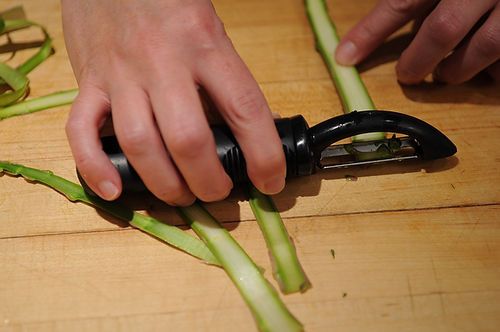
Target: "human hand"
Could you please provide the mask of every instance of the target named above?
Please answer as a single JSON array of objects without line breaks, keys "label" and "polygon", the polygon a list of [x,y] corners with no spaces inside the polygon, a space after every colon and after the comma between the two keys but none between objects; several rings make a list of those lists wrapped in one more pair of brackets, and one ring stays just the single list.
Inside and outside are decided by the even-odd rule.
[{"label": "human hand", "polygon": [[232,183],[217,157],[214,139],[203,111],[197,90],[201,85],[210,95],[241,146],[247,163],[248,175],[256,187],[264,193],[273,194],[281,191],[284,185],[286,168],[283,150],[269,107],[255,80],[233,47],[210,1],[206,0],[129,1],[109,0],[90,0],[84,1],[62,0],[64,30],[68,53],[81,91],[73,105],[66,127],[67,136],[79,171],[91,189],[105,199],[111,200],[118,197],[122,189],[119,175],[103,151],[99,139],[99,129],[111,112],[116,136],[126,156],[150,191],[165,202],[175,205],[190,205],[196,197],[204,201],[213,201],[225,198],[232,188]]},{"label": "human hand", "polygon": [[380,0],[373,10],[356,25],[341,41],[336,53],[336,58],[339,63],[346,65],[354,65],[363,60],[390,35],[411,20],[422,23],[416,25],[417,34],[401,56],[396,67],[398,80],[404,84],[415,84],[421,82],[428,74],[433,73],[435,78],[440,81],[455,84],[467,81],[485,68],[493,78],[500,81],[500,0]]}]

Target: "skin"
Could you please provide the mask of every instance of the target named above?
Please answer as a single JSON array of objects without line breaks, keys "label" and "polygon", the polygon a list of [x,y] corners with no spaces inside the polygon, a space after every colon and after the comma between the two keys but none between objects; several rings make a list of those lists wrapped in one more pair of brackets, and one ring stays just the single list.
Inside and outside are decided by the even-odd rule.
[{"label": "skin", "polygon": [[77,167],[90,188],[104,199],[113,200],[119,196],[122,188],[119,175],[102,150],[99,139],[99,130],[105,119],[112,114],[115,133],[125,154],[149,190],[163,201],[173,205],[189,205],[197,198],[206,201],[221,200],[229,194],[232,184],[217,157],[215,144],[198,95],[197,87],[202,86],[214,101],[226,123],[230,126],[244,153],[250,179],[257,188],[268,195],[278,193],[284,187],[286,168],[283,150],[267,103],[257,83],[233,47],[210,1],[206,0],[144,0],[140,1],[100,0],[62,0],[64,34],[69,56],[80,90],[67,122],[66,131]]},{"label": "skin", "polygon": [[346,65],[354,65],[360,62],[379,46],[394,32],[410,21],[415,20],[415,36],[410,44],[401,55],[396,67],[397,79],[404,84],[417,84],[423,81],[429,74],[433,74],[435,80],[452,84],[458,84],[469,80],[485,69],[495,80],[500,81],[500,0],[381,0],[366,17],[361,20],[342,40],[336,52],[336,58],[339,63]]}]

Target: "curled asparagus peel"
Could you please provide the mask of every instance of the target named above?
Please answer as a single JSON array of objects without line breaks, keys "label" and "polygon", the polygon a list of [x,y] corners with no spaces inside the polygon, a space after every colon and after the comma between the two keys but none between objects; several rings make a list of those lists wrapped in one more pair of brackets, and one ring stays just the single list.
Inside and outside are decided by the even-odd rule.
[{"label": "curled asparagus peel", "polygon": [[0,107],[6,106],[14,103],[20,99],[24,98],[28,94],[29,82],[26,76],[8,65],[0,62],[0,78],[4,80],[9,86],[13,90],[4,93],[0,95]]},{"label": "curled asparagus peel", "polygon": [[135,212],[116,202],[111,202],[105,201],[97,197],[90,196],[85,192],[81,186],[56,175],[51,172],[28,167],[19,164],[15,164],[8,162],[0,161],[0,173],[4,173],[15,176],[23,176],[26,180],[37,182],[45,185],[63,194],[72,202],[81,202],[99,209],[117,218],[127,221],[130,225],[163,241],[168,244],[208,263],[214,265],[220,265],[218,261],[204,243],[200,240],[186,233],[177,227],[165,224],[154,218]]},{"label": "curled asparagus peel", "polygon": [[[339,42],[339,37],[335,27],[328,13],[328,9],[325,0],[305,0],[305,5],[308,18],[312,29],[316,39],[316,48],[321,55],[327,67],[342,101],[344,112],[348,113],[353,111],[374,110],[375,106],[356,68],[352,66],[342,66],[335,61],[335,52]],[[386,133],[379,132],[358,135],[353,137],[353,141],[368,141],[384,139]]]},{"label": "curled asparagus peel", "polygon": [[261,331],[285,331],[290,332],[303,330],[301,323],[290,313],[276,291],[264,277],[256,265],[234,239],[227,230],[223,227],[200,205],[196,204],[186,208],[178,208],[178,212],[197,234],[206,244],[217,259],[238,289],[253,314],[258,326]]},{"label": "curled asparagus peel", "polygon": [[[14,69],[20,73],[26,75],[47,59],[51,55],[55,52],[52,46],[52,40],[46,29],[42,25],[25,19],[7,20],[0,18],[0,35],[11,33],[15,31],[32,27],[37,27],[43,32],[44,39],[42,44],[35,54],[26,60],[21,64]],[[1,84],[5,82],[0,81]]]},{"label": "curled asparagus peel", "polygon": [[273,268],[273,274],[279,285],[282,292],[286,294],[300,292],[304,292],[311,287],[311,285],[300,263],[296,253],[295,247],[276,208],[272,198],[259,192],[254,186],[250,186],[249,191],[250,200],[249,198],[250,205],[265,239],[269,252]]},{"label": "curled asparagus peel", "polygon": [[9,33],[34,26],[40,28],[44,36],[44,40],[37,52],[17,67],[15,69],[4,63],[0,63],[0,84],[6,84],[13,90],[0,94],[0,108],[14,103],[26,97],[29,91],[29,81],[26,75],[43,62],[53,53],[52,40],[44,27],[38,24],[25,19],[10,20],[6,20],[0,17],[0,35]]}]

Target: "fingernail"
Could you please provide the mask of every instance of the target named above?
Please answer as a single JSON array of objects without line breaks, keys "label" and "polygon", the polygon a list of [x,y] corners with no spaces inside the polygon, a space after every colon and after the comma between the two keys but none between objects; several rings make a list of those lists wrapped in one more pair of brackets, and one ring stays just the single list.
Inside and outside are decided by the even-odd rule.
[{"label": "fingernail", "polygon": [[264,184],[264,192],[267,194],[276,194],[280,192],[284,187],[285,185],[285,181],[284,177],[280,176],[278,176],[273,178]]},{"label": "fingernail", "polygon": [[107,200],[112,200],[118,197],[119,193],[119,190],[111,181],[105,180],[101,182],[100,182],[98,186],[99,191],[101,195],[101,197]]},{"label": "fingernail", "polygon": [[357,60],[356,58],[357,56],[357,48],[355,44],[350,41],[348,41],[341,43],[338,47],[336,53],[336,61],[342,65],[352,65],[356,64]]}]

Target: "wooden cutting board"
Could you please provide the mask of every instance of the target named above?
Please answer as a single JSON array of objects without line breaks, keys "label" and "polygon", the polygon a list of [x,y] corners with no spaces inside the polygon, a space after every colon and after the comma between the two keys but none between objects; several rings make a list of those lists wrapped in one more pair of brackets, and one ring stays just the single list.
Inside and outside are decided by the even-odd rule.
[{"label": "wooden cutting board", "polygon": [[[500,146],[500,86],[480,80],[457,86],[434,86],[402,87],[395,81],[394,66],[400,49],[397,41],[385,47],[361,67],[363,78],[377,106],[417,116],[441,129],[459,147],[456,157],[440,161],[340,170],[291,181],[285,190],[275,198],[313,287],[308,293],[283,297],[290,309],[304,324],[307,331],[498,331],[500,324]],[[170,330],[175,331],[254,331],[255,327],[251,315],[234,287],[222,270],[207,266],[134,229],[119,226],[111,219],[84,205],[74,204],[47,188],[4,175],[0,180],[0,331],[34,330],[81,331],[109,330],[142,331]],[[239,52],[260,84],[273,110],[285,117],[301,113],[313,124],[341,113],[341,105],[323,63],[314,49],[314,41],[304,13],[303,1],[217,0],[214,4]],[[53,171],[76,181],[74,165],[64,132],[69,106],[0,121],[0,158]],[[64,45],[58,0],[2,0],[0,10],[23,4],[29,18],[46,26],[54,40],[56,54],[30,74],[32,97],[76,87]],[[239,192],[225,201],[208,205],[209,210],[218,217],[270,277],[271,270],[264,242],[247,203]],[[371,8],[376,1],[329,1],[331,12],[341,34],[345,32]],[[182,224],[171,209],[156,202],[148,203],[149,212],[173,224]],[[18,35],[25,40],[40,38],[39,33],[34,29]],[[10,63],[14,64],[30,54],[22,51]],[[2,61],[9,55],[0,53]]]}]

